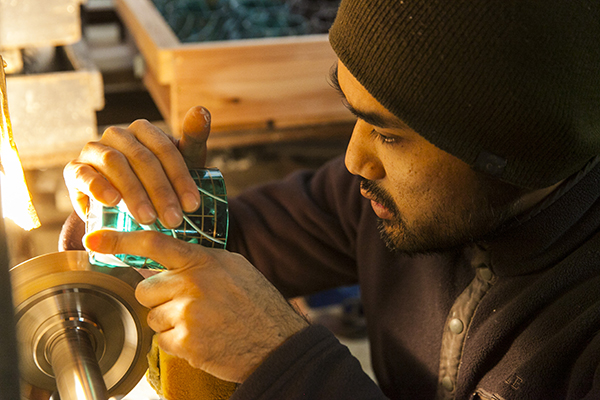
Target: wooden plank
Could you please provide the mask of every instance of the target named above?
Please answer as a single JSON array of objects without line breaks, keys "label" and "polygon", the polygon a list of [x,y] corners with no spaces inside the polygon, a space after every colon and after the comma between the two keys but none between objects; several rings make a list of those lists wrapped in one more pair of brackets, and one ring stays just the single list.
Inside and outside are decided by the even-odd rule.
[{"label": "wooden plank", "polygon": [[182,89],[176,94],[179,104],[177,111],[181,119],[192,105],[201,104],[210,109],[213,116],[214,129],[263,128],[269,126],[283,127],[293,125],[303,125],[324,122],[347,121],[352,119],[340,100],[338,95],[330,86],[327,80],[329,70],[336,61],[336,57],[323,35],[299,39],[263,41],[260,45],[254,43],[198,48],[180,48],[174,51],[176,87]]},{"label": "wooden plank", "polygon": [[115,0],[115,6],[117,11],[125,24],[131,32],[138,48],[143,55],[146,61],[156,73],[156,78],[160,84],[168,84],[173,80],[172,61],[172,55],[171,50],[180,46],[179,40],[155,7],[149,0]]},{"label": "wooden plank", "polygon": [[308,139],[326,139],[338,137],[345,137],[350,138],[354,123],[342,122],[344,123],[338,123],[314,125],[289,128],[285,129],[266,129],[227,131],[211,132],[208,143],[209,149],[217,149],[248,146],[252,145]]},{"label": "wooden plank", "polygon": [[79,9],[84,0],[19,0],[17,1],[0,1],[0,48],[22,49],[27,48],[68,45],[78,42],[81,38],[81,21]]},{"label": "wooden plank", "polygon": [[[289,126],[352,120],[353,118],[343,106],[337,94],[330,87],[322,90],[313,90],[309,93],[302,94],[291,90],[273,97],[255,98],[251,97],[253,93],[251,88],[247,93],[237,92],[236,96],[228,100],[227,95],[220,97],[209,91],[204,91],[198,86],[192,87],[188,86],[186,91],[181,92],[177,96],[179,107],[173,109],[173,113],[177,113],[178,119],[182,119],[188,109],[195,105],[203,105],[211,111],[214,130],[261,128],[274,127],[280,128]],[[265,93],[271,91],[266,88]],[[171,120],[175,121],[172,115]]]},{"label": "wooden plank", "polygon": [[94,110],[100,110],[104,108],[105,103],[102,74],[100,72],[93,62],[89,53],[89,50],[85,43],[80,41],[80,42],[68,46],[64,46],[63,49],[68,59],[72,66],[81,76],[83,81],[86,82],[89,90],[88,101],[89,106]]},{"label": "wooden plank", "polygon": [[156,77],[155,72],[150,68],[147,67],[143,78],[143,82],[163,117],[169,122],[171,122],[171,104],[170,85],[161,85]]},{"label": "wooden plank", "polygon": [[96,112],[104,106],[104,99],[101,73],[85,58],[86,52],[82,42],[62,49],[71,63],[71,68],[62,71],[33,74],[15,75],[7,77],[7,85],[9,93],[9,101],[13,130],[23,166],[27,169],[63,166],[77,155],[86,142],[97,139],[97,129]]},{"label": "wooden plank", "polygon": [[291,76],[310,76],[316,74],[322,76],[328,72],[337,59],[327,40],[326,36],[320,35],[293,40],[277,41],[273,39],[259,43],[243,43],[243,41],[236,41],[225,46],[195,47],[182,47],[173,50],[175,80],[181,83],[208,82],[207,76],[228,79],[236,79],[236,84],[243,83],[250,85],[257,81],[269,80],[280,81]]}]

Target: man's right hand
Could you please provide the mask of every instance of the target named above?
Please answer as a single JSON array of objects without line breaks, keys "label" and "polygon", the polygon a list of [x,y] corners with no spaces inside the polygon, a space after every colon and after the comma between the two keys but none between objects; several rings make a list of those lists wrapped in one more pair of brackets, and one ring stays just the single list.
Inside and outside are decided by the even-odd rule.
[{"label": "man's right hand", "polygon": [[75,210],[81,219],[85,219],[90,196],[108,206],[115,206],[122,198],[136,220],[144,224],[151,224],[158,218],[165,227],[174,228],[182,222],[182,211],[189,212],[195,211],[199,207],[200,198],[194,182],[188,172],[188,168],[203,168],[206,158],[206,143],[210,130],[210,113],[205,108],[198,106],[188,110],[183,122],[183,136],[177,140],[144,120],[137,120],[126,129],[115,127],[108,128],[100,140],[86,144],[78,158],[70,162],[64,169],[64,178]]}]

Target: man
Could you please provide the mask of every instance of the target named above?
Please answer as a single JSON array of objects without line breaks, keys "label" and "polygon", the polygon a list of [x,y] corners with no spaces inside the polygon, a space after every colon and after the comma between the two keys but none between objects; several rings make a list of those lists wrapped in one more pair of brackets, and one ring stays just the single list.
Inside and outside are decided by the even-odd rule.
[{"label": "man", "polygon": [[[229,250],[245,255],[193,246],[154,232],[121,233],[101,231],[86,235],[85,246],[98,252],[142,254],[164,264],[169,270],[143,281],[136,292],[141,303],[151,308],[148,321],[166,350],[223,379],[242,382],[233,399],[361,399],[365,398],[424,399],[600,399],[600,165],[600,3],[590,0],[438,2],[403,0],[343,0],[329,38],[340,60],[333,77],[357,121],[344,160],[334,160],[314,173],[300,173],[232,199]],[[111,206],[123,197],[136,219],[146,223],[158,218],[170,227],[181,222],[181,210],[192,211],[199,201],[185,167],[204,164],[210,118],[203,108],[194,108],[185,117],[183,138],[177,142],[141,120],[126,129],[109,129],[98,143],[90,143],[64,171],[75,207],[82,216],[90,195]],[[361,371],[359,363],[323,327],[311,326],[298,316],[253,265],[287,298],[341,285],[360,283],[378,386]]]}]

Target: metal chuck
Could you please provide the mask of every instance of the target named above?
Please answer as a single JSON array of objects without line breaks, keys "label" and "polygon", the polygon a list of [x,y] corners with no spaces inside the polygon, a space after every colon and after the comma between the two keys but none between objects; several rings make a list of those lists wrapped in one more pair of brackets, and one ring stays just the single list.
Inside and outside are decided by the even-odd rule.
[{"label": "metal chuck", "polygon": [[138,303],[134,295],[136,285],[144,278],[132,268],[113,268],[97,266],[89,263],[87,253],[83,251],[69,251],[48,254],[29,260],[12,268],[10,272],[13,291],[22,380],[35,387],[51,391],[57,389],[62,400],[88,399],[105,400],[112,396],[127,394],[143,376],[147,368],[146,355],[150,347],[153,333],[146,324],[147,310]]}]

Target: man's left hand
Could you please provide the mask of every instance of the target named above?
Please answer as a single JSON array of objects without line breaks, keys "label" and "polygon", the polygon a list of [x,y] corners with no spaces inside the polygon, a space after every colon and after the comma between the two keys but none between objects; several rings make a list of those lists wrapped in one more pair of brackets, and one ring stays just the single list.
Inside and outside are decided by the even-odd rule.
[{"label": "man's left hand", "polygon": [[150,258],[169,269],[140,282],[136,290],[136,297],[141,304],[151,309],[148,316],[148,324],[158,334],[158,343],[162,349],[219,378],[235,382],[243,382],[264,360],[272,351],[297,332],[309,325],[256,268],[240,255],[223,250],[206,248],[196,244],[190,244],[157,232],[142,231],[125,233],[105,230],[88,233],[84,243],[88,249],[102,253],[121,254],[132,254]]}]

